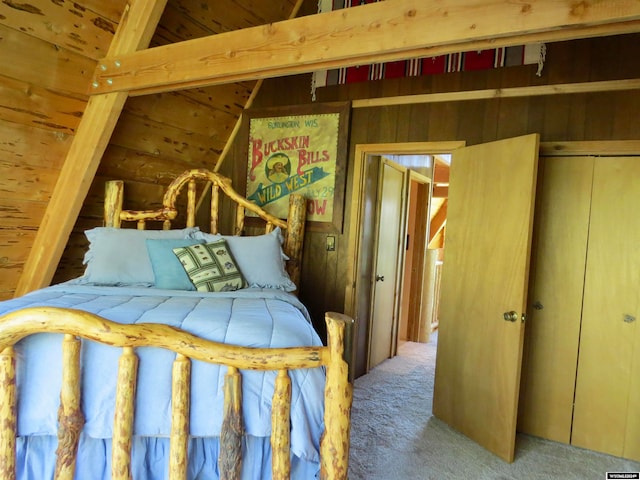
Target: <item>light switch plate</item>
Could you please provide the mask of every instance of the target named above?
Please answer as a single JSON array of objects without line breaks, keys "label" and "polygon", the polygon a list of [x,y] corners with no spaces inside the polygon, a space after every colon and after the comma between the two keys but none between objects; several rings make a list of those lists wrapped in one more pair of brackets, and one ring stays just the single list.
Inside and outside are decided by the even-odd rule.
[{"label": "light switch plate", "polygon": [[326,239],[326,250],[329,251],[335,251],[335,237],[333,236],[327,236]]}]

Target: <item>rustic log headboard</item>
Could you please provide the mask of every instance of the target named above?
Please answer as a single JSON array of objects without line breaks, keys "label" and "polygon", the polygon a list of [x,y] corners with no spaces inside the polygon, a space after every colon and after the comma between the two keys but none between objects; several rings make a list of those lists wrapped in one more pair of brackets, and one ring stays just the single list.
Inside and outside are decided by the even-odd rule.
[{"label": "rustic log headboard", "polygon": [[281,227],[284,237],[283,251],[289,258],[286,265],[287,271],[294,284],[299,285],[306,212],[306,199],[301,195],[291,194],[287,221],[277,218],[239,194],[232,188],[230,179],[220,174],[203,169],[194,169],[185,172],[174,180],[167,188],[161,208],[154,210],[123,210],[124,182],[117,180],[107,182],[105,189],[104,220],[105,226],[120,227],[122,222],[137,222],[138,229],[145,229],[147,222],[162,222],[164,229],[170,229],[178,214],[177,199],[184,186],[187,185],[186,227],[196,226],[197,197],[196,199],[197,181],[211,186],[210,216],[210,233],[219,233],[220,223],[220,192],[224,193],[234,202],[236,209],[233,235],[240,235],[244,234],[246,214],[248,210],[266,222],[265,233],[270,233],[275,227]]}]

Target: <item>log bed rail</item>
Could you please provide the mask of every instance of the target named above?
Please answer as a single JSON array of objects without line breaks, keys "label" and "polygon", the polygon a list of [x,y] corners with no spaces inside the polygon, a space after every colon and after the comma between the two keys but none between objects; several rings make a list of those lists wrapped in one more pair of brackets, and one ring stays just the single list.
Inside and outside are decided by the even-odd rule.
[{"label": "log bed rail", "polygon": [[118,371],[118,380],[112,446],[112,479],[131,479],[130,462],[138,358],[135,353],[136,347],[152,347],[168,349],[176,353],[172,374],[172,413],[169,463],[171,480],[186,479],[191,359],[228,366],[224,386],[224,409],[219,466],[222,479],[239,479],[242,453],[241,370],[272,370],[277,372],[272,403],[272,476],[274,480],[290,478],[290,409],[291,383],[287,370],[326,367],[324,424],[325,428],[320,444],[321,478],[328,480],[347,479],[352,388],[348,380],[348,367],[343,358],[345,327],[350,328],[352,319],[340,313],[326,312],[328,346],[316,347],[266,348],[240,347],[204,340],[177,328],[159,324],[121,325],[84,311],[51,307],[34,307],[3,315],[0,319],[0,472],[2,479],[15,479],[16,430],[17,426],[15,343],[29,335],[42,332],[63,334],[63,374],[60,398],[56,479],[73,479],[77,446],[84,421],[81,409],[80,375],[80,338],[122,348]]}]

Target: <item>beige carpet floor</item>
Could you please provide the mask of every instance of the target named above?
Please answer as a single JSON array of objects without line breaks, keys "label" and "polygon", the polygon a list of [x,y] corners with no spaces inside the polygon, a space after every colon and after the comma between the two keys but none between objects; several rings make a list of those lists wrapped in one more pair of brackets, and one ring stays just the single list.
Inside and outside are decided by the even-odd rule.
[{"label": "beige carpet floor", "polygon": [[640,472],[640,463],[626,460],[518,433],[516,443],[516,457],[514,463],[508,464],[434,417],[431,412],[437,335],[430,344],[404,343],[399,350],[399,355],[382,363],[370,372],[355,380],[352,416],[349,480],[471,479],[488,480],[524,479],[605,480],[608,472]]}]

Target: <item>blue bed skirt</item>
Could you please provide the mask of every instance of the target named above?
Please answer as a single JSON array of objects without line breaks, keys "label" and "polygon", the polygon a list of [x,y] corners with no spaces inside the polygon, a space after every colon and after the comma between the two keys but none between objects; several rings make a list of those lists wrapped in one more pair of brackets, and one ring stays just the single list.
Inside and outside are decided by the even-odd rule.
[{"label": "blue bed skirt", "polygon": [[[18,437],[16,446],[17,454],[17,480],[39,480],[52,479],[55,471],[55,451],[58,443],[56,436],[39,435],[27,437]],[[135,480],[163,480],[168,478],[169,439],[165,437],[134,437],[132,445],[132,475]],[[80,441],[75,476],[76,480],[111,480],[111,439],[96,439],[82,435]],[[219,450],[219,438],[199,438],[190,439],[187,479],[192,480],[218,480],[219,476],[217,462]],[[244,436],[243,445],[242,480],[271,480],[271,452],[270,439],[266,437]],[[302,480],[319,478],[319,464],[293,456],[291,460],[291,478]]]}]

